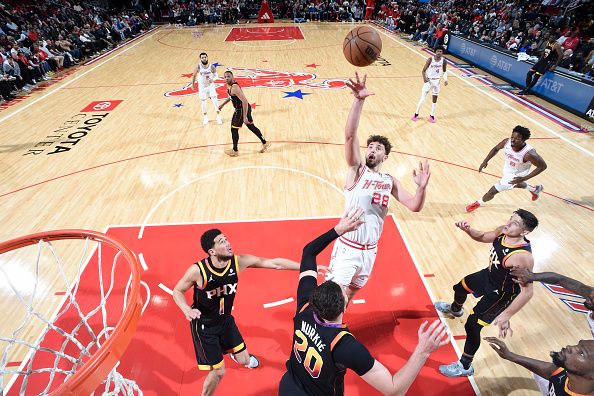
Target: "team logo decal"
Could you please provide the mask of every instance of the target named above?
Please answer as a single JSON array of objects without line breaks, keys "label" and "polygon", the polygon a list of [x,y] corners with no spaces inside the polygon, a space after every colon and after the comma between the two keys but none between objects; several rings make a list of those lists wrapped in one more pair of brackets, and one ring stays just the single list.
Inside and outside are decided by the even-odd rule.
[{"label": "team logo decal", "polygon": [[[238,68],[227,68],[234,73],[234,78],[242,88],[275,88],[304,87],[316,89],[341,89],[346,86],[347,80],[341,79],[328,79],[320,81],[316,81],[317,75],[307,72],[291,72],[250,68]],[[176,97],[194,95],[199,93],[198,82],[197,80],[193,87],[191,82],[180,89],[165,92],[164,96],[171,97]],[[221,75],[214,82],[218,96],[226,96],[226,83]]]}]

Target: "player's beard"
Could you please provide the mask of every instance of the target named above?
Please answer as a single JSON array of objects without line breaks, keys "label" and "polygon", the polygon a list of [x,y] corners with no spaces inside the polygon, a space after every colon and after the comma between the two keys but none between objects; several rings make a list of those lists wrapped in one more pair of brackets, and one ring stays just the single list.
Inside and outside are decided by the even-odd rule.
[{"label": "player's beard", "polygon": [[374,158],[372,161],[370,158],[366,158],[366,166],[371,169],[372,169],[378,166],[379,162],[378,163],[377,158]]},{"label": "player's beard", "polygon": [[208,64],[208,60],[204,61],[201,60],[201,62],[203,65],[207,65]]},{"label": "player's beard", "polygon": [[233,257],[233,255],[219,255],[217,256],[218,260],[223,262],[231,260]]}]

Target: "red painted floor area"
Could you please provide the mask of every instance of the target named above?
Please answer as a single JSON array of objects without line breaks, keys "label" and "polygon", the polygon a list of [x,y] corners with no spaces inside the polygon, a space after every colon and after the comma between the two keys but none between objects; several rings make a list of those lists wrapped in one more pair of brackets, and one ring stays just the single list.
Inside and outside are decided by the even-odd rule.
[{"label": "red painted floor area", "polygon": [[[146,228],[142,239],[138,239],[139,227],[112,227],[107,233],[119,238],[133,250],[144,255],[148,268],[141,276],[151,289],[150,303],[141,320],[135,336],[122,361],[120,372],[136,381],[146,395],[195,395],[200,393],[206,373],[197,370],[188,323],[168,293],[159,288],[160,283],[172,289],[191,263],[203,257],[199,242],[200,234],[210,228],[220,228],[230,240],[236,254],[248,253],[266,257],[285,257],[299,261],[302,248],[308,242],[337,223],[334,219],[304,220],[187,225],[150,226]],[[417,330],[422,321],[436,318],[437,314],[392,218],[387,217],[373,274],[368,284],[355,298],[365,300],[364,304],[350,304],[345,321],[355,336],[369,348],[372,354],[393,372],[403,366],[417,343]],[[227,372],[216,395],[272,396],[277,394],[277,389],[291,345],[292,319],[295,308],[295,302],[264,309],[263,304],[294,297],[298,278],[298,272],[257,269],[248,269],[241,274],[235,303],[234,316],[250,352],[258,356],[262,364],[261,368],[252,371],[239,366],[226,357]],[[457,360],[453,346],[449,345],[432,355],[409,391],[410,395],[475,395],[467,379],[447,379],[437,372],[438,365]],[[373,390],[353,372],[346,375],[346,394],[352,396],[373,394]],[[327,264],[331,250],[331,246],[320,255],[319,264]],[[13,387],[11,395],[19,388]]]},{"label": "red painted floor area", "polygon": [[299,27],[289,27],[236,27],[232,28],[225,41],[254,41],[277,40],[303,40],[304,38],[302,31]]}]

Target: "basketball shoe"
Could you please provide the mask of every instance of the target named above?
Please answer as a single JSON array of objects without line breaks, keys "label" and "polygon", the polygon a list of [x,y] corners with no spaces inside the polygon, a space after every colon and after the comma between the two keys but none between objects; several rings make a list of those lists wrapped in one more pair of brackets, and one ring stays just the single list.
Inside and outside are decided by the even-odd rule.
[{"label": "basketball shoe", "polygon": [[447,365],[440,365],[439,370],[445,377],[466,377],[474,375],[474,370],[472,366],[469,367],[469,369],[464,369],[463,365],[458,361],[457,361]]},{"label": "basketball shoe", "polygon": [[262,145],[260,152],[261,153],[263,153],[270,147],[271,143],[269,142],[267,142],[263,144]]},{"label": "basketball shoe", "polygon": [[477,201],[475,201],[475,202],[468,205],[465,208],[468,213],[472,212],[477,209],[481,206],[479,202]]},{"label": "basketball shoe", "polygon": [[434,305],[437,311],[454,317],[459,317],[463,316],[464,312],[464,309],[462,308],[458,311],[453,311],[451,308],[451,304],[446,302],[440,302],[435,302]]},{"label": "basketball shoe", "polygon": [[238,155],[238,151],[231,149],[227,149],[223,152],[227,155],[231,157],[237,157]]},{"label": "basketball shoe", "polygon": [[428,117],[428,121],[431,123],[436,123],[435,117],[431,115]]},{"label": "basketball shoe", "polygon": [[[246,368],[253,369],[259,367],[260,363],[256,356],[250,354],[250,361],[248,365],[245,365]],[[230,357],[235,363],[238,363],[236,359],[234,354],[233,355],[231,352]]]},{"label": "basketball shoe", "polygon": [[419,117],[418,119],[418,114],[415,113],[411,119],[416,122],[417,120],[418,122]]},{"label": "basketball shoe", "polygon": [[544,186],[542,185],[537,185],[536,187],[535,185],[535,190],[533,193],[531,190],[532,201],[536,201],[539,197],[540,193],[544,190]]}]

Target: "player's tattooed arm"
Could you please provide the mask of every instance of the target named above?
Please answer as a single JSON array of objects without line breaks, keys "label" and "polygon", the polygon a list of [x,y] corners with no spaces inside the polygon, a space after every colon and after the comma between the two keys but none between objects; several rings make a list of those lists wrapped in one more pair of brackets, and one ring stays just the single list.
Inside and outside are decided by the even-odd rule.
[{"label": "player's tattooed arm", "polygon": [[579,281],[554,272],[534,273],[528,269],[524,268],[513,268],[511,273],[516,278],[518,283],[526,283],[538,281],[546,283],[559,285],[572,292],[586,298],[594,292],[594,287],[585,284]]},{"label": "player's tattooed arm", "polygon": [[557,367],[551,362],[545,362],[516,354],[510,351],[504,342],[494,337],[485,337],[484,340],[488,342],[491,347],[496,351],[499,356],[506,360],[513,362],[522,366],[534,373],[544,378],[549,378],[550,376]]}]

